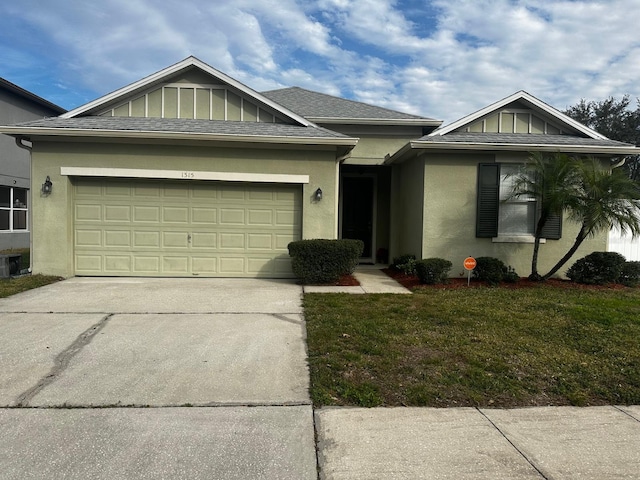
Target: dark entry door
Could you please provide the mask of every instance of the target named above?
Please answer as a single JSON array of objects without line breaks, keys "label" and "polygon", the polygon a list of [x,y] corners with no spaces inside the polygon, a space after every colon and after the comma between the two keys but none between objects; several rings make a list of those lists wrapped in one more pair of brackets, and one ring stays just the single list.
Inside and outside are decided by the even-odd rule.
[{"label": "dark entry door", "polygon": [[374,180],[372,177],[353,177],[343,176],[342,217],[342,238],[347,239],[358,239],[364,242],[363,258],[372,258],[373,238],[373,226]]}]

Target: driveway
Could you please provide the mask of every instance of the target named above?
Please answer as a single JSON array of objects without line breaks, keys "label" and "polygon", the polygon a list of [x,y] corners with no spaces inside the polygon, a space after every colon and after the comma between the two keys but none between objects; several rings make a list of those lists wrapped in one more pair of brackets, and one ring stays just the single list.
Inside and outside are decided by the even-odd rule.
[{"label": "driveway", "polygon": [[308,381],[300,287],[288,281],[236,279],[183,279],[75,278],[0,300],[0,435],[13,441],[1,443],[0,457],[4,478],[296,478],[316,478],[313,415],[308,394]]}]

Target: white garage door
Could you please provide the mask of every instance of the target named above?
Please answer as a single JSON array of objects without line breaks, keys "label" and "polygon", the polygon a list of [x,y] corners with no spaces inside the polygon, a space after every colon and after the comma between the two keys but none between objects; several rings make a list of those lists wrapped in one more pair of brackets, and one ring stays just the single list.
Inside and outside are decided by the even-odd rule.
[{"label": "white garage door", "polygon": [[301,238],[301,189],[300,185],[209,182],[150,181],[111,179],[74,179],[74,246],[76,275],[117,276],[174,276],[263,277],[275,278],[292,276],[287,247],[288,243]]}]

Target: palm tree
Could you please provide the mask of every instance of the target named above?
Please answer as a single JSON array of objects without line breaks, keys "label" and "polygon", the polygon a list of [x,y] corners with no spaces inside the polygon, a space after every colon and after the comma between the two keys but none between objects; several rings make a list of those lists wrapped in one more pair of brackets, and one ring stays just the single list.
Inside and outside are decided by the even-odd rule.
[{"label": "palm tree", "polygon": [[562,153],[546,154],[535,152],[530,157],[522,170],[515,176],[510,198],[523,196],[536,199],[539,206],[539,214],[534,233],[534,245],[531,268],[529,279],[539,281],[543,279],[537,269],[540,243],[548,220],[554,217],[561,217],[565,209],[574,204],[579,192],[578,188],[579,184],[578,167],[579,161],[572,157]]},{"label": "palm tree", "polygon": [[[593,158],[582,161],[562,153],[544,154],[537,153],[532,154],[524,170],[517,175],[514,182],[511,197],[525,196],[532,197],[538,202],[540,215],[536,224],[532,268],[530,280],[546,280],[558,271],[573,255],[585,239],[601,231],[617,227],[624,233],[631,232],[634,237],[640,235],[640,188],[621,171],[605,167],[600,160]],[[545,225],[553,216],[562,216],[564,212],[581,226],[572,246],[548,273],[541,277],[537,270],[539,248]]]},{"label": "palm tree", "polygon": [[585,239],[603,230],[608,231],[615,226],[624,234],[631,233],[633,237],[640,236],[640,188],[620,169],[611,169],[603,166],[601,161],[591,158],[579,164],[579,194],[566,208],[571,219],[579,223],[581,227],[570,249],[542,279],[547,279],[557,272],[573,255]]}]

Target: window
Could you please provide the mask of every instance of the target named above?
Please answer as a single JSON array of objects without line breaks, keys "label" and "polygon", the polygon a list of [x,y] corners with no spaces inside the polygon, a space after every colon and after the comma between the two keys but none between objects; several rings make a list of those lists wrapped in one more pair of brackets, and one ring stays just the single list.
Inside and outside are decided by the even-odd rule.
[{"label": "window", "polygon": [[[492,163],[479,165],[478,176],[477,205],[476,237],[482,238],[509,239],[516,241],[533,238],[538,214],[537,203],[534,198],[526,197],[518,197],[507,200],[515,180],[513,176],[521,166],[517,164],[508,164]],[[561,235],[561,217],[553,217],[548,220],[543,230],[542,237],[548,239],[559,239]]]},{"label": "window", "polygon": [[0,186],[0,231],[12,231],[27,230],[28,224],[27,218],[28,213],[27,202],[27,189],[16,188]]},{"label": "window", "polygon": [[515,176],[519,171],[522,166],[517,164],[501,164],[500,168],[499,191],[498,232],[498,236],[524,236],[528,235],[533,236],[535,232],[536,208],[536,203],[535,198],[522,196],[509,198],[516,180]]}]

